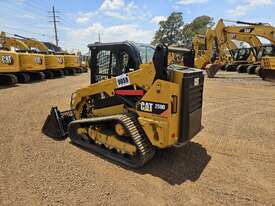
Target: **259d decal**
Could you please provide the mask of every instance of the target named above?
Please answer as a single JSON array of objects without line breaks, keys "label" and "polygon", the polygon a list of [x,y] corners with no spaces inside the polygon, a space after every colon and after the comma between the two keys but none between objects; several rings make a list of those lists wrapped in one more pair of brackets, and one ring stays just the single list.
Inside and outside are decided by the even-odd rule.
[{"label": "259d decal", "polygon": [[144,112],[154,113],[156,114],[160,114],[164,112],[168,109],[168,104],[159,103],[153,102],[144,101],[140,101],[137,105],[137,110]]}]

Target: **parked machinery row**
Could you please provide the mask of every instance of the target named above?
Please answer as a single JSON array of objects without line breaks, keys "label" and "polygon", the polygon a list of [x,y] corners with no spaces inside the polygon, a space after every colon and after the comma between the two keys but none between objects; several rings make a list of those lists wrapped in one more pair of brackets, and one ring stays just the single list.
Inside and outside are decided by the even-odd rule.
[{"label": "parked machinery row", "polygon": [[[224,69],[228,71],[237,71],[241,73],[246,72],[253,74],[257,73],[264,79],[274,79],[274,75],[275,69],[274,65],[275,59],[274,57],[275,53],[274,41],[275,43],[275,29],[271,25],[259,23],[236,22],[239,24],[247,24],[243,26],[225,26],[223,20],[221,19],[213,30],[212,29],[208,29],[204,37],[199,36],[195,36],[193,42],[195,53],[195,63],[196,67],[206,69],[209,77],[214,77],[219,69]],[[250,48],[232,48],[232,41],[235,40],[245,42],[250,45]],[[258,37],[262,37],[269,40],[272,44],[264,45],[262,44]]]},{"label": "parked machinery row", "polygon": [[61,77],[65,75],[73,75],[76,73],[80,73],[88,70],[81,67],[80,62],[79,56],[65,52],[58,52],[50,50],[44,43],[37,40],[22,37],[18,35],[14,35],[17,37],[9,37],[2,31],[0,38],[0,56],[1,60],[0,65],[0,85],[14,85],[17,83],[26,83],[30,81],[44,80],[46,78],[50,79],[56,77]]}]

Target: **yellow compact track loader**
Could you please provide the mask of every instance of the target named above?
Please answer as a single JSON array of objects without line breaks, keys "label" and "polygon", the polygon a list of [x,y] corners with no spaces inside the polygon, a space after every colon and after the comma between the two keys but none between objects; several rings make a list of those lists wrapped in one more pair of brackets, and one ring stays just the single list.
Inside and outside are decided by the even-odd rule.
[{"label": "yellow compact track loader", "polygon": [[[54,106],[42,129],[43,133],[53,138],[61,139],[69,136],[72,142],[81,147],[132,168],[141,167],[153,157],[157,148],[162,149],[174,146],[183,146],[199,133],[201,128],[204,76],[202,70],[175,65],[168,66],[168,48],[160,44],[155,48],[126,41],[117,43],[97,43],[89,45],[91,56],[90,60],[91,78],[91,84],[73,93],[71,101],[71,109],[62,113]],[[140,50],[146,46],[146,55]]]}]

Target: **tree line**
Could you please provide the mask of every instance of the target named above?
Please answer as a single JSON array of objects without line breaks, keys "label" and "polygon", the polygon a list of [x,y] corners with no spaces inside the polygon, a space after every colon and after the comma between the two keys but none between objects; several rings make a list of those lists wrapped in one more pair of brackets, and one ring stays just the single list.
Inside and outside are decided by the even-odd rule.
[{"label": "tree line", "polygon": [[204,35],[207,29],[207,27],[211,27],[214,25],[213,18],[208,16],[200,16],[194,19],[191,23],[185,24],[183,20],[183,17],[182,12],[173,12],[166,20],[162,21],[159,22],[159,28],[156,32],[152,42],[150,42],[154,45],[155,45],[159,43],[163,43],[169,46],[175,44],[179,45],[183,45],[188,48],[192,48],[192,40],[195,34],[199,34]]}]

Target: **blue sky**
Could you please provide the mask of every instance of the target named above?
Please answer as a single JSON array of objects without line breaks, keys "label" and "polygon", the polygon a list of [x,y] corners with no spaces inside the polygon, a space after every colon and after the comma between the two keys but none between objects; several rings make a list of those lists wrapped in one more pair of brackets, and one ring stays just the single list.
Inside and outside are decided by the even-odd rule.
[{"label": "blue sky", "polygon": [[0,0],[0,9],[1,13],[0,26],[1,30],[12,34],[16,33],[25,36],[53,42],[53,27],[50,21],[49,12],[54,4],[59,16],[58,31],[61,46],[67,50],[78,49],[84,52],[87,51],[87,44],[97,41],[99,32],[102,41],[106,42],[111,41],[131,40],[141,42],[150,42],[155,32],[158,28],[158,21],[166,18],[171,12],[176,11],[183,12],[184,23],[188,23],[197,16],[204,15],[209,15],[216,21],[220,18],[257,22],[265,22],[275,25],[275,0],[171,0],[69,0]]}]

